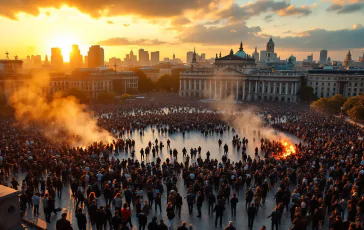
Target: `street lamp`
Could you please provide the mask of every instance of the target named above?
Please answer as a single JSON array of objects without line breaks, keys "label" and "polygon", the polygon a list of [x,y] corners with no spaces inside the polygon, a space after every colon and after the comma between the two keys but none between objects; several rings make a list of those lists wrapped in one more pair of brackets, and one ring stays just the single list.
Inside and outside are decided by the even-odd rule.
[{"label": "street lamp", "polygon": [[346,108],[342,107],[339,109],[341,109],[340,112],[340,118],[343,118],[343,110]]}]

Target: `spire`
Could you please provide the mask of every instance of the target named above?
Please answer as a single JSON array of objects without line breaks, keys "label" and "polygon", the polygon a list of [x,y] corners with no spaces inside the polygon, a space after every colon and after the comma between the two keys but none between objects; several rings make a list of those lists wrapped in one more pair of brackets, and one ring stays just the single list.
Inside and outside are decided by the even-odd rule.
[{"label": "spire", "polygon": [[218,59],[218,54],[216,52],[216,59]]},{"label": "spire", "polygon": [[233,49],[231,49],[230,54],[231,55],[235,54],[233,53]]},{"label": "spire", "polygon": [[220,50],[219,57],[220,59],[221,57],[221,52]]},{"label": "spire", "polygon": [[243,51],[243,43],[241,41],[239,51]]},{"label": "spire", "polygon": [[257,47],[255,47],[255,52],[257,52]]},{"label": "spire", "polygon": [[195,48],[194,46],[194,51],[192,61],[192,63],[197,63],[197,60]]}]

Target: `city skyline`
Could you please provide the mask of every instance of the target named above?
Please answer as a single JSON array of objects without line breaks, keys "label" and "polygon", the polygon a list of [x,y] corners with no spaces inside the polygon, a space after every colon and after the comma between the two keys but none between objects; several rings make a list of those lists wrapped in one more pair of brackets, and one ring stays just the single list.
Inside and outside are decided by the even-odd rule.
[{"label": "city skyline", "polygon": [[3,8],[0,12],[0,29],[7,32],[0,38],[0,49],[4,53],[8,50],[13,56],[18,55],[20,59],[25,59],[27,55],[41,55],[43,60],[46,55],[51,56],[51,48],[58,47],[62,49],[62,54],[65,62],[69,62],[69,54],[72,50],[72,44],[79,44],[80,55],[87,56],[88,48],[93,45],[101,45],[105,51],[105,60],[114,57],[123,57],[132,50],[137,53],[139,49],[144,49],[150,52],[160,51],[160,57],[172,57],[173,53],[185,60],[186,53],[196,47],[199,53],[206,53],[206,58],[214,57],[217,52],[228,53],[230,49],[238,50],[236,45],[243,41],[246,53],[252,54],[256,46],[258,51],[264,50],[266,41],[272,36],[276,44],[276,50],[280,55],[281,59],[286,59],[292,54],[299,60],[303,60],[313,52],[314,60],[318,60],[320,50],[327,49],[332,60],[344,60],[346,54],[350,48],[354,60],[364,53],[364,29],[361,23],[364,19],[363,11],[364,7],[362,1],[340,1],[334,0],[310,1],[283,1],[263,0],[250,2],[243,0],[230,1],[222,0],[216,1],[204,0],[200,1],[169,2],[157,1],[152,6],[141,1],[134,2],[126,1],[122,6],[116,2],[103,3],[96,1],[89,6],[80,1],[73,2],[63,1],[59,3],[45,3],[34,1],[20,6],[10,2],[2,3]]}]

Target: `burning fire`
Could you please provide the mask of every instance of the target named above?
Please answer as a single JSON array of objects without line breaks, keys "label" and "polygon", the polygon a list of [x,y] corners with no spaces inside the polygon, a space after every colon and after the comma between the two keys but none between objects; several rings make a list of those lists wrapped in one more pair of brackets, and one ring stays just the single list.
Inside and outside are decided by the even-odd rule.
[{"label": "burning fire", "polygon": [[293,144],[286,142],[288,141],[282,140],[281,142],[283,149],[282,153],[280,157],[282,158],[286,158],[291,155],[296,153],[295,146]]}]

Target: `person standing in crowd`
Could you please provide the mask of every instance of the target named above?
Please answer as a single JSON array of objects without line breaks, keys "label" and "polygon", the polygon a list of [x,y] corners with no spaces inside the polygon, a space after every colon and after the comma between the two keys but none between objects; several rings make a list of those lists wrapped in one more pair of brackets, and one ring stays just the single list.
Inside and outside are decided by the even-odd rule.
[{"label": "person standing in crowd", "polygon": [[194,193],[192,193],[192,190],[189,190],[186,198],[187,199],[189,214],[192,214],[193,212],[193,206],[195,202],[195,197],[196,197]]},{"label": "person standing in crowd", "polygon": [[86,215],[82,212],[82,208],[78,208],[76,216],[77,221],[77,225],[79,229],[80,230],[86,230],[87,223],[87,219]]},{"label": "person standing in crowd", "polygon": [[172,203],[170,202],[168,202],[166,209],[167,216],[169,221],[169,228],[172,230],[173,226],[173,221],[175,216],[174,207]]},{"label": "person standing in crowd", "polygon": [[[158,230],[168,230],[168,227],[167,226],[161,218],[160,223],[158,226]],[[169,230],[171,230],[170,228]]]},{"label": "person standing in crowd", "polygon": [[250,207],[248,209],[248,226],[249,230],[252,230],[253,228],[254,221],[255,217],[257,214],[257,209],[255,205],[253,204],[255,203],[251,203]]},{"label": "person standing in crowd", "polygon": [[72,226],[71,225],[70,221],[67,220],[67,212],[63,212],[61,215],[61,219],[57,220],[56,225],[56,230],[73,230]]},{"label": "person standing in crowd", "polygon": [[131,214],[130,210],[128,206],[128,203],[124,203],[123,207],[121,211],[121,216],[123,224],[123,225],[127,225],[129,223],[131,228],[133,228],[133,225],[131,221]]},{"label": "person standing in crowd", "polygon": [[238,202],[238,198],[237,198],[235,193],[234,192],[233,196],[230,201],[231,207],[231,214],[232,216],[236,216],[236,207]]},{"label": "person standing in crowd", "polygon": [[176,198],[176,215],[177,213],[178,217],[181,217],[181,211],[183,203],[183,199],[181,195],[179,194],[181,193],[177,193]]},{"label": "person standing in crowd", "polygon": [[147,222],[147,217],[146,215],[142,210],[137,216],[139,224],[139,230],[145,230],[145,229]]},{"label": "person standing in crowd", "polygon": [[208,206],[209,204],[208,213],[209,215],[212,214],[214,206],[216,202],[216,198],[214,194],[212,192],[209,194],[208,201]]},{"label": "person standing in crowd", "polygon": [[270,213],[272,214],[268,216],[267,219],[270,218],[271,218],[272,228],[272,230],[273,230],[275,225],[276,229],[277,230],[278,230],[278,225],[281,218],[281,214],[278,209],[278,207],[276,207],[272,213]]},{"label": "person standing in crowd", "polygon": [[39,192],[38,192],[34,194],[32,198],[33,208],[34,212],[33,210],[34,216],[35,216],[39,214],[39,209],[40,199],[39,195],[40,196]]},{"label": "person standing in crowd", "polygon": [[176,229],[179,230],[187,230],[189,229],[185,226],[187,226],[187,222],[185,221],[183,221],[181,225]]},{"label": "person standing in crowd", "polygon": [[229,222],[228,226],[223,229],[225,230],[236,230],[236,228],[234,226],[232,221],[229,221]]},{"label": "person standing in crowd", "polygon": [[148,226],[147,229],[150,230],[158,230],[159,228],[157,221],[157,217],[154,216],[152,219],[152,220],[149,224],[148,222]]},{"label": "person standing in crowd", "polygon": [[201,217],[201,210],[204,199],[203,195],[202,194],[200,190],[198,193],[197,200],[197,204],[196,202],[198,213],[197,217]]},{"label": "person standing in crowd", "polygon": [[115,210],[114,212],[114,216],[112,218],[112,229],[115,230],[120,230],[121,228],[122,223],[122,219],[121,219],[119,210]]},{"label": "person standing in crowd", "polygon": [[225,209],[224,205],[221,201],[220,199],[215,206],[213,210],[213,212],[216,212],[215,225],[216,228],[217,226],[218,219],[220,219],[220,227],[222,227],[222,223],[223,213]]}]

